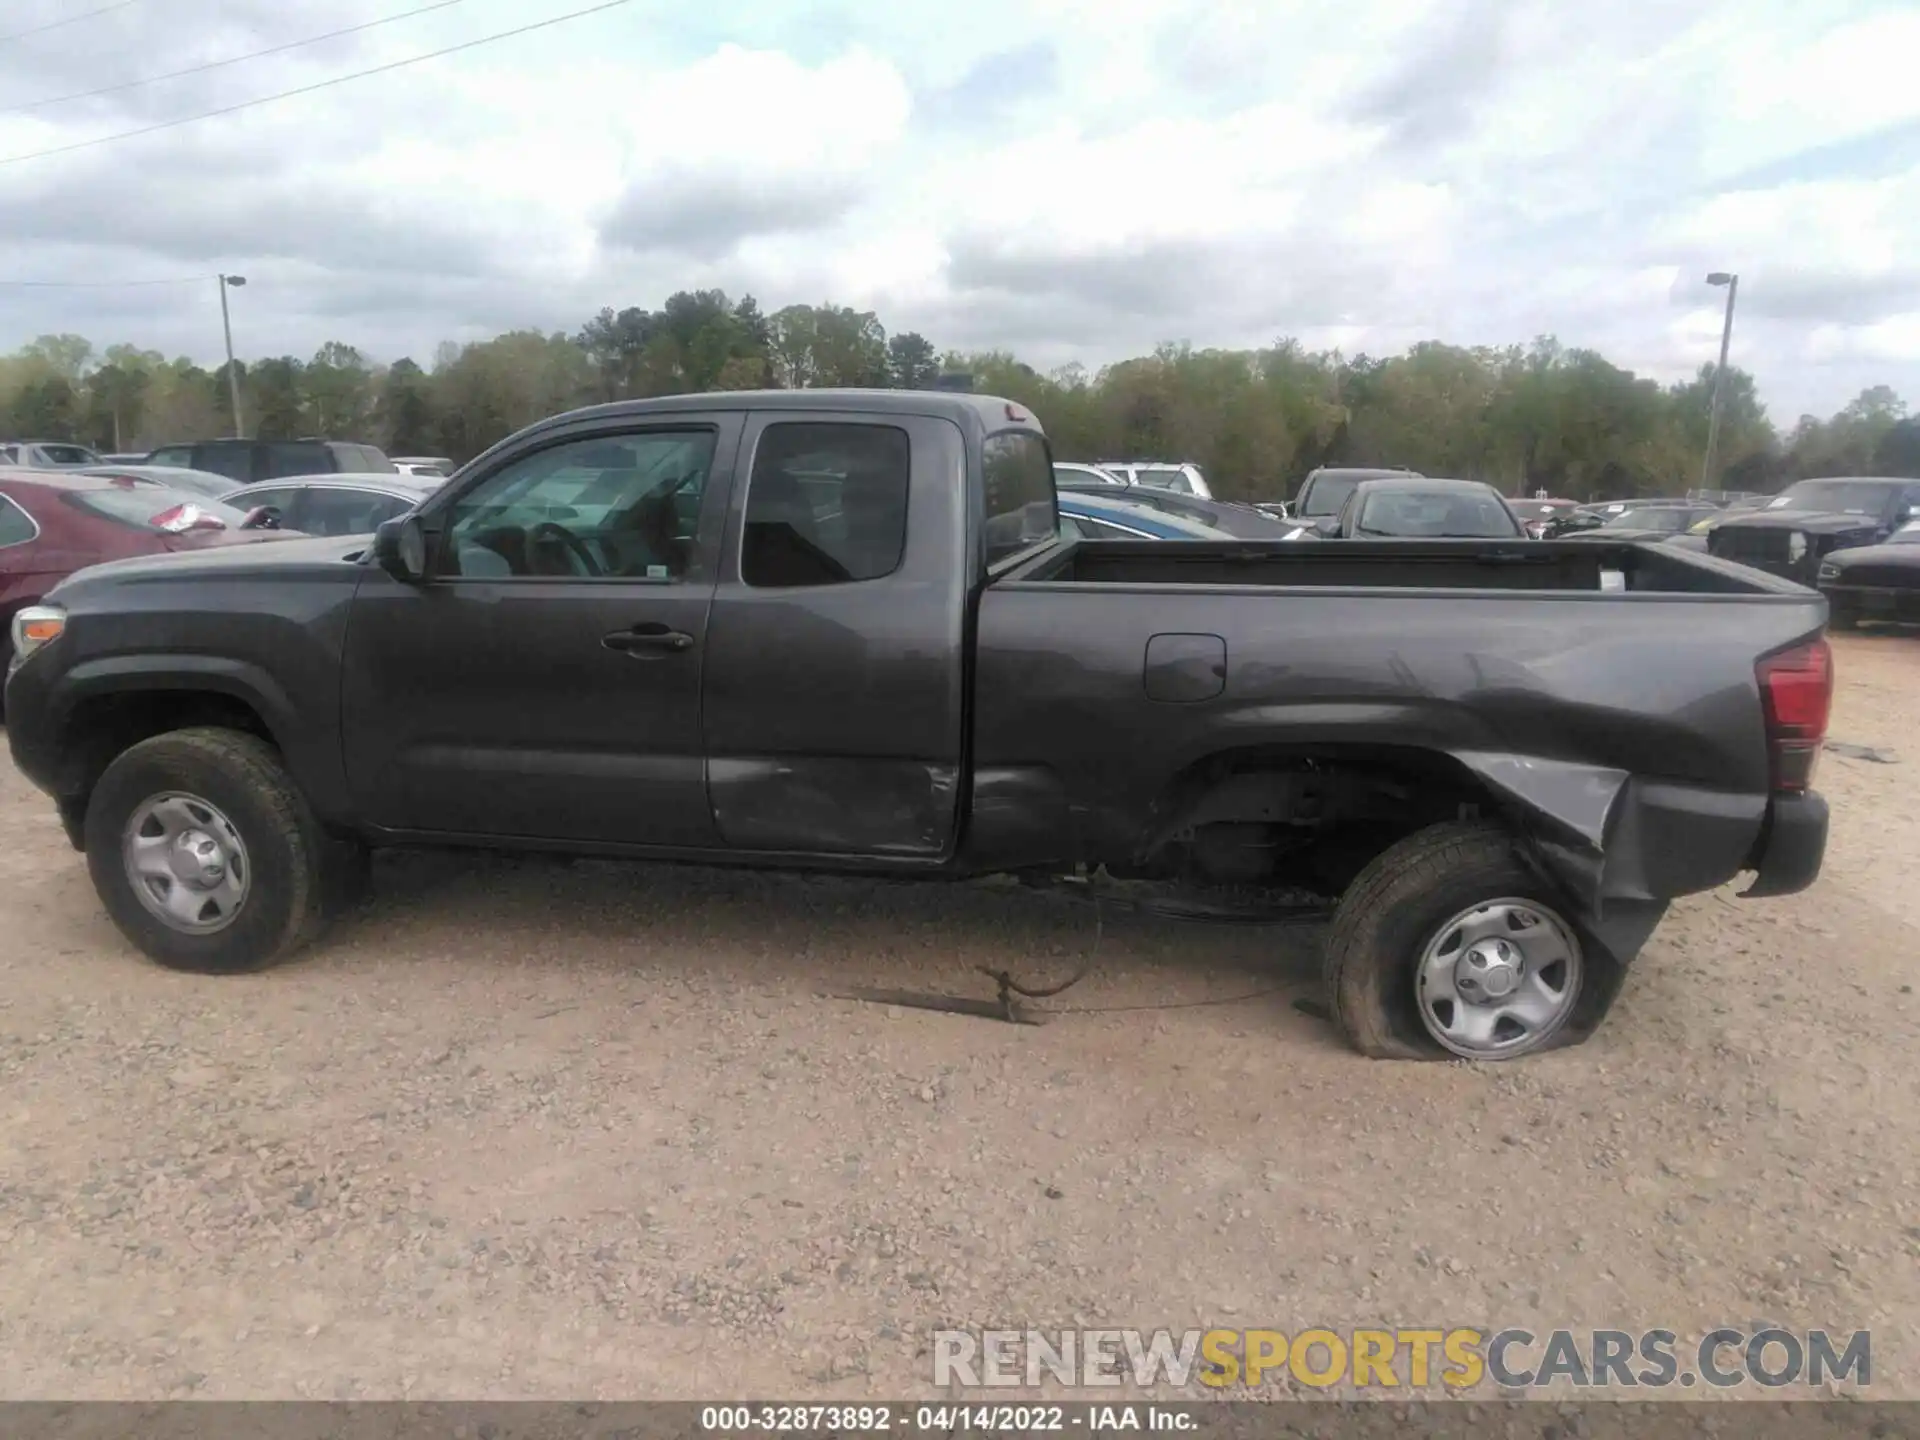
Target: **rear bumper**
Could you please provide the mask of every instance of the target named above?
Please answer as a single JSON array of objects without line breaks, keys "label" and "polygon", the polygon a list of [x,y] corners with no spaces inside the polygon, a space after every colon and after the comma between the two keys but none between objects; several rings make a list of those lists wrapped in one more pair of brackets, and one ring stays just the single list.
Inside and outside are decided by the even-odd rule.
[{"label": "rear bumper", "polygon": [[1746,867],[1757,872],[1753,883],[1741,893],[1742,898],[1760,898],[1795,893],[1807,889],[1817,879],[1822,864],[1829,826],[1829,808],[1823,797],[1815,792],[1775,795],[1770,802],[1764,827]]}]

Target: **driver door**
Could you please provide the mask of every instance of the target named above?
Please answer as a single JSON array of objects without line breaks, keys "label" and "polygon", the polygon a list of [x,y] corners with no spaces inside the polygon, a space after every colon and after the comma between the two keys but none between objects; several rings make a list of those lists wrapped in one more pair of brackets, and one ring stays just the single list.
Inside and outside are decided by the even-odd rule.
[{"label": "driver door", "polygon": [[720,844],[708,801],[700,718],[701,681],[721,530],[742,423],[740,415],[689,412],[594,421],[542,433],[421,507],[431,557],[428,581],[409,586],[370,566],[355,598],[345,646],[344,723],[348,780],[360,812],[389,832],[703,849]]}]

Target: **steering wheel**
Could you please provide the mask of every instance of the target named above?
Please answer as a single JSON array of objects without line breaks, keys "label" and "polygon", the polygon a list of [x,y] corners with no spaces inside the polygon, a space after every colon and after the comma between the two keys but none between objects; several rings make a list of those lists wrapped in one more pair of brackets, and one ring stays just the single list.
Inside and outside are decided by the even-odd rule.
[{"label": "steering wheel", "polygon": [[577,559],[587,575],[596,577],[605,574],[600,564],[578,536],[560,524],[549,520],[534,525],[526,534],[529,551],[546,541],[556,542],[572,556]]}]

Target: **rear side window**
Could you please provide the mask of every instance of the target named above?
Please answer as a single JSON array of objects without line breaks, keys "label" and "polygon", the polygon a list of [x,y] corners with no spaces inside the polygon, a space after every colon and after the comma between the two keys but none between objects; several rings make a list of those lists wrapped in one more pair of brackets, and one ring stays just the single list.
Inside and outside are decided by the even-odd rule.
[{"label": "rear side window", "polygon": [[32,541],[38,534],[38,527],[32,518],[15,502],[7,496],[0,495],[0,549]]},{"label": "rear side window", "polygon": [[263,446],[265,464],[258,478],[264,479],[337,472],[340,468],[329,446],[319,443],[285,442]]},{"label": "rear side window", "polygon": [[50,444],[40,448],[48,463],[63,466],[79,466],[97,462],[99,458],[91,452],[81,447],[70,445]]},{"label": "rear side window", "polygon": [[[192,457],[195,463],[190,467],[222,475],[242,483],[257,477],[252,474],[252,447],[245,445],[208,445],[199,447]],[[156,459],[153,463],[168,463]]]},{"label": "rear side window", "polygon": [[307,533],[324,536],[337,536],[370,533],[386,520],[405,512],[410,506],[406,500],[373,491],[314,487],[306,491],[297,527]]},{"label": "rear side window", "polygon": [[911,461],[911,443],[904,429],[880,425],[794,422],[769,425],[760,439],[749,484],[741,556],[741,579],[748,585],[760,587],[818,586],[859,582],[883,577],[897,571],[904,554]]},{"label": "rear side window", "polygon": [[1050,458],[1043,438],[1030,431],[1005,431],[987,438],[983,450],[986,562],[989,567],[1059,533],[1055,488]]}]

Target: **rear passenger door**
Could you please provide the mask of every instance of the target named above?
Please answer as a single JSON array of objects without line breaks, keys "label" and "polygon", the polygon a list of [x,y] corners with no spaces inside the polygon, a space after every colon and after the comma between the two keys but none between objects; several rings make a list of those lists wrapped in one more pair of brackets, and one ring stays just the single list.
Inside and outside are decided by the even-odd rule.
[{"label": "rear passenger door", "polygon": [[938,859],[955,844],[963,723],[963,629],[969,573],[965,441],[957,424],[933,417],[769,412],[749,417],[727,528],[709,623],[701,712],[713,816],[725,845],[740,850]]}]

